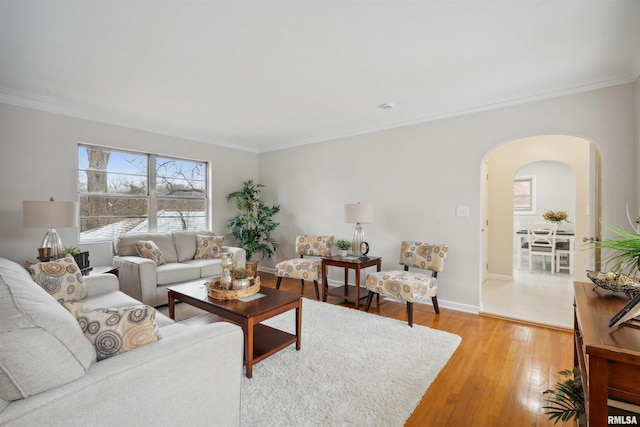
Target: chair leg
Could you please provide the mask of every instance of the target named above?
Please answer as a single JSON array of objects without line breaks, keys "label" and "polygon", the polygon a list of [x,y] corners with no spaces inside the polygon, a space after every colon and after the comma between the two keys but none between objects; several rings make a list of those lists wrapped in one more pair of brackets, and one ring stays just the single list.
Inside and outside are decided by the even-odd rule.
[{"label": "chair leg", "polygon": [[320,301],[320,297],[318,285],[318,281],[316,280],[313,281],[315,290],[316,298],[319,302]]},{"label": "chair leg", "polygon": [[413,327],[413,303],[409,302],[407,302],[407,307],[408,323],[410,327]]},{"label": "chair leg", "polygon": [[438,305],[437,296],[433,296],[435,297],[432,297],[432,302],[434,309],[436,313],[436,314],[440,314],[439,306]]},{"label": "chair leg", "polygon": [[[365,311],[368,311],[370,307],[374,292],[370,291],[369,290],[369,294],[368,294],[366,303],[365,307]],[[377,294],[379,299],[379,294],[376,293],[376,296]]]},{"label": "chair leg", "polygon": [[282,278],[280,275],[278,278],[277,276],[276,289],[279,289],[281,284]]}]

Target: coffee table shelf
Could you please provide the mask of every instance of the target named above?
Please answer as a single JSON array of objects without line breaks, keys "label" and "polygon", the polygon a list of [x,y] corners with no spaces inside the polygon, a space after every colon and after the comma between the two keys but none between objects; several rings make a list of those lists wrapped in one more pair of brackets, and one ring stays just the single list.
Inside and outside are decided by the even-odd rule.
[{"label": "coffee table shelf", "polygon": [[[241,326],[244,332],[246,376],[251,379],[253,365],[262,360],[294,343],[296,344],[296,350],[300,350],[301,340],[302,312],[302,301],[300,295],[265,287],[259,291],[267,296],[246,302],[235,300],[218,300],[208,297],[207,290],[202,281],[197,281],[168,287],[169,313],[171,318],[175,318],[175,301],[180,301],[204,310],[210,313],[187,320],[180,323],[193,326],[218,321],[227,321]],[[295,335],[261,324],[260,322],[293,309],[295,310]]]}]

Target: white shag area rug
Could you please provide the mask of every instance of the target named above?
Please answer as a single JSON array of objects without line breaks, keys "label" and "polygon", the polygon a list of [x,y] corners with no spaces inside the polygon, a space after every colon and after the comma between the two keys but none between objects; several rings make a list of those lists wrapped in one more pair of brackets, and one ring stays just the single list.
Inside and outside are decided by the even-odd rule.
[{"label": "white shag area rug", "polygon": [[[303,298],[303,312],[301,351],[296,351],[293,344],[253,366],[253,379],[242,377],[242,426],[402,426],[417,406],[425,392],[461,342],[460,336],[418,325],[411,328],[406,322]],[[294,312],[290,311],[262,323],[294,334]]]}]

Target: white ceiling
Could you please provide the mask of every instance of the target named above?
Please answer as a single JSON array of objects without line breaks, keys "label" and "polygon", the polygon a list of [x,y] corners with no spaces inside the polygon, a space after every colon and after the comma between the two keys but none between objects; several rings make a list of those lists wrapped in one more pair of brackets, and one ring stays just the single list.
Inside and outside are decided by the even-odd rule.
[{"label": "white ceiling", "polygon": [[[633,81],[640,75],[640,1],[633,0],[369,1],[106,1],[1,0],[0,5],[0,101],[259,152],[424,121]],[[395,108],[386,111],[377,107],[384,102],[394,102]]]}]

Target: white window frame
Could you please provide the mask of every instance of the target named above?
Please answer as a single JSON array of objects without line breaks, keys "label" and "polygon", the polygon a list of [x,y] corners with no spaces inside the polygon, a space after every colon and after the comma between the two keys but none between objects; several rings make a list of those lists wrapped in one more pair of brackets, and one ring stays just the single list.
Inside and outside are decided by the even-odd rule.
[{"label": "white window frame", "polygon": [[[157,208],[159,199],[167,199],[167,197],[158,196],[156,189],[157,182],[156,173],[156,161],[158,158],[189,162],[200,163],[204,165],[205,169],[204,177],[205,177],[203,198],[183,197],[168,197],[180,200],[196,199],[204,202],[205,227],[210,229],[211,221],[211,209],[210,205],[211,195],[210,181],[211,173],[211,163],[205,161],[180,157],[149,153],[84,143],[78,143],[76,155],[78,156],[78,181],[81,172],[79,154],[81,148],[94,148],[114,152],[131,154],[146,157],[147,163],[147,172],[146,176],[147,194],[134,195],[128,197],[143,198],[147,198],[147,227],[149,232],[153,232],[158,231],[158,215]],[[98,195],[103,194],[110,197],[117,196],[113,193],[92,193],[80,191],[80,182],[78,182],[78,195],[79,201],[78,205],[79,213],[79,218],[82,211],[81,205],[83,196]],[[92,243],[110,241],[112,237],[101,239],[94,238],[88,239],[82,239],[81,227],[78,227],[78,243]],[[118,196],[126,198],[127,195]]]},{"label": "white window frame", "polygon": [[536,176],[518,176],[513,179],[514,183],[518,181],[531,181],[531,192],[530,196],[531,200],[531,204],[530,209],[518,209],[513,205],[513,211],[514,215],[535,215],[537,210],[536,203],[537,198],[536,195],[537,194],[536,187]]}]

